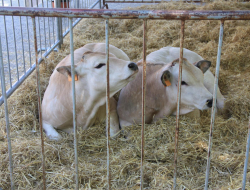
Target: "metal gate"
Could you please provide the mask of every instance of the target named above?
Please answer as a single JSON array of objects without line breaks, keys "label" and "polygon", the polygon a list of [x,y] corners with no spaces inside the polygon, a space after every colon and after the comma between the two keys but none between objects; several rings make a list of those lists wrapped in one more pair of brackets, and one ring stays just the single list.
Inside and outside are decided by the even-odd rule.
[{"label": "metal gate", "polygon": [[[106,51],[107,73],[107,92],[106,97],[107,107],[106,111],[107,115],[108,138],[107,139],[107,171],[108,189],[111,189],[109,154],[110,156],[110,127],[109,88],[109,37],[108,33],[109,19],[143,19],[143,25],[143,85],[142,83],[143,90],[142,117],[142,121],[141,136],[142,140],[141,145],[141,189],[143,189],[143,183],[144,169],[143,165],[144,161],[144,137],[145,115],[145,94],[146,90],[145,86],[146,78],[146,60],[147,26],[147,20],[153,19],[180,20],[181,24],[181,28],[180,45],[181,49],[180,54],[180,69],[179,73],[182,73],[184,34],[184,26],[186,20],[221,20],[218,48],[216,68],[214,88],[213,101],[211,120],[208,153],[205,185],[205,189],[208,189],[209,172],[210,168],[210,162],[212,142],[212,138],[215,116],[216,100],[220,62],[221,50],[223,38],[224,24],[225,20],[250,20],[250,11],[185,11],[175,10],[165,11],[135,10],[131,11],[123,10],[83,10],[71,9],[35,8],[0,7],[0,15],[17,16],[28,16],[32,18],[33,28],[34,45],[36,57],[37,89],[38,93],[39,113],[42,155],[43,179],[43,189],[46,189],[46,182],[44,154],[44,146],[41,109],[41,98],[39,72],[39,56],[38,41],[36,33],[37,29],[36,17],[50,17],[69,18],[71,64],[71,68],[74,68],[73,29],[73,18],[99,18],[106,19],[105,25],[106,27]],[[8,109],[5,82],[2,50],[2,46],[1,44],[0,55],[2,90],[5,104],[6,124],[8,139],[8,143],[11,183],[11,188],[14,189],[13,174],[12,158],[9,126]],[[179,134],[179,114],[181,91],[181,74],[179,74],[178,89],[178,98],[176,120],[175,152],[174,169],[174,181],[173,189],[176,189],[177,167],[178,140]],[[79,189],[78,170],[77,141],[76,118],[75,109],[74,110],[73,114],[74,122],[74,139],[75,161],[75,171],[76,189]],[[247,147],[245,161],[242,184],[242,189],[245,189],[247,168],[250,139],[250,124],[249,122]],[[75,108],[75,96],[74,86],[75,82],[74,78],[74,74],[72,71],[73,103],[73,108]]]},{"label": "metal gate", "polygon": [[[4,27],[1,31],[1,39],[3,46],[3,59],[5,63],[5,68],[7,87],[7,97],[9,97],[35,69],[35,55],[32,26],[32,19],[29,17],[11,17],[1,16],[0,21],[0,25]],[[53,51],[57,51],[56,47],[60,48],[63,42],[63,38],[69,33],[69,18],[40,17],[36,17],[37,29],[37,41],[39,58],[38,61],[39,63]],[[93,9],[97,4],[101,5],[101,0],[92,0],[86,1],[80,0],[76,1],[64,0],[64,3],[58,0],[53,1],[49,0],[2,0],[0,5],[4,7],[30,7],[49,8],[56,7],[65,9],[74,8],[85,8]],[[80,18],[73,18],[73,28],[82,19]],[[2,95],[0,98],[0,105],[2,105],[4,101]]]}]

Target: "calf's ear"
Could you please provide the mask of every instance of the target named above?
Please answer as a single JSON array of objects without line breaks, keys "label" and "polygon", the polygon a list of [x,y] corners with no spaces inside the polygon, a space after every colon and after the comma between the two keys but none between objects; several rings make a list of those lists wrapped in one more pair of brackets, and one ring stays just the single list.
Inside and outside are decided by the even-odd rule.
[{"label": "calf's ear", "polygon": [[161,82],[162,82],[164,86],[171,86],[171,83],[172,79],[170,71],[166,70],[167,71],[164,71],[161,77]]},{"label": "calf's ear", "polygon": [[[71,66],[60,66],[62,67],[58,67],[57,70],[57,71],[67,77],[68,77],[68,80],[71,81],[72,80],[71,77]],[[75,70],[75,78],[76,82],[78,79],[78,75]]]},{"label": "calf's ear", "polygon": [[200,68],[203,73],[204,73],[210,68],[211,64],[211,62],[206,60],[202,60],[196,63],[195,64],[196,67]]}]

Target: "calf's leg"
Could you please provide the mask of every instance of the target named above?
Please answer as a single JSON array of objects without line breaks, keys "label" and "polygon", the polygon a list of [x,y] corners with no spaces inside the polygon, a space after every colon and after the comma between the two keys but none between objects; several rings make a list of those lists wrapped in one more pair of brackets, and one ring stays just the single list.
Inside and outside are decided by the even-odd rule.
[{"label": "calf's leg", "polygon": [[48,139],[50,140],[54,140],[58,141],[62,139],[62,136],[57,132],[53,126],[44,122],[43,123],[43,128],[45,132]]}]

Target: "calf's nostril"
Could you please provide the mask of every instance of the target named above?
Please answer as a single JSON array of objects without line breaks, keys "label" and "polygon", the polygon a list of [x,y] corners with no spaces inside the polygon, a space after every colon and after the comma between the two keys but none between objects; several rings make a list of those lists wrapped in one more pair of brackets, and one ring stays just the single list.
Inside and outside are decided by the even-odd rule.
[{"label": "calf's nostril", "polygon": [[212,107],[213,103],[213,99],[209,99],[208,101],[207,99],[207,105],[210,109]]},{"label": "calf's nostril", "polygon": [[134,71],[138,70],[138,67],[136,63],[132,62],[130,63],[129,63],[128,67],[132,70]]}]

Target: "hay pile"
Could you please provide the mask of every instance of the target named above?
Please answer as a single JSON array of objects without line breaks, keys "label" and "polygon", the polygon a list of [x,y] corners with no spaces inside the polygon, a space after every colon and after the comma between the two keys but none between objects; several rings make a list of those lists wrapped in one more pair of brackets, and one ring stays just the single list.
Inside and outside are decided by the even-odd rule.
[{"label": "hay pile", "polygon": [[[215,127],[213,137],[213,144],[210,177],[210,189],[237,189],[241,187],[250,104],[250,62],[250,45],[250,21],[225,21],[225,27],[219,84],[222,93],[226,98],[226,107],[223,113],[216,117]],[[39,134],[35,75],[32,75],[14,94],[8,101],[9,106],[14,167],[14,180],[18,189],[41,189],[42,177]],[[204,185],[210,119],[210,115],[203,111],[200,125],[186,116],[181,118],[178,167],[178,189],[203,189]],[[168,117],[156,123],[146,126],[145,137],[145,188],[150,189],[171,189],[173,180],[173,165],[175,117]],[[107,188],[106,171],[106,145],[105,128],[104,124],[100,126],[94,126],[85,131],[79,130],[79,173],[81,189],[103,189]],[[121,137],[111,141],[111,165],[112,189],[138,189],[140,184],[140,126],[132,126],[125,129],[124,134],[128,133],[132,136],[128,139]],[[74,161],[73,136],[61,132],[64,138],[63,142],[51,142],[45,139],[47,189],[74,189]],[[212,62],[213,72],[216,61],[219,27],[219,21],[187,21],[185,27],[185,36],[184,47],[194,51]],[[134,62],[142,58],[142,20],[110,20],[110,43],[125,51]],[[148,21],[148,53],[165,46],[179,46],[180,21]],[[74,30],[74,36],[75,48],[79,48],[85,44],[95,42],[105,42],[104,20],[98,19],[84,19]],[[245,10],[250,8],[250,3],[216,2],[201,7],[192,4],[170,3],[140,7],[140,9],[158,9],[219,10]],[[4,189],[10,189],[10,181],[8,171],[8,153],[5,126],[4,109],[2,105],[0,112],[0,187]],[[60,52],[52,54],[41,67],[41,80],[43,93],[48,83],[48,79],[56,64],[70,52],[68,36]],[[250,173],[248,169],[247,182],[247,188],[250,189]]]}]

